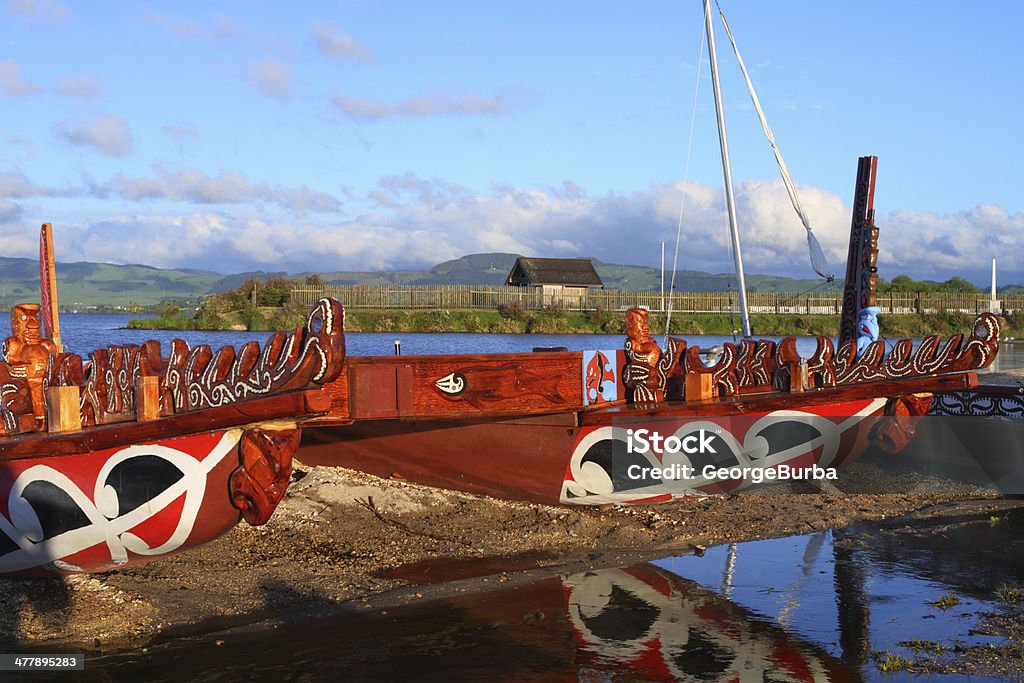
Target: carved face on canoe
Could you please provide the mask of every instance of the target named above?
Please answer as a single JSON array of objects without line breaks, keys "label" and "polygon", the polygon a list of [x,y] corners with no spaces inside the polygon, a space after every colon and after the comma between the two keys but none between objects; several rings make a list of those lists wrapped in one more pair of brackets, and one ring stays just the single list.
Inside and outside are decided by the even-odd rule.
[{"label": "carved face on canoe", "polygon": [[627,311],[625,315],[626,325],[626,335],[632,340],[645,340],[650,339],[649,320],[648,322],[649,311],[641,308],[632,308]]},{"label": "carved face on canoe", "polygon": [[40,306],[36,304],[26,303],[15,305],[11,312],[10,322],[11,326],[11,336],[27,344],[40,344],[41,337]]}]

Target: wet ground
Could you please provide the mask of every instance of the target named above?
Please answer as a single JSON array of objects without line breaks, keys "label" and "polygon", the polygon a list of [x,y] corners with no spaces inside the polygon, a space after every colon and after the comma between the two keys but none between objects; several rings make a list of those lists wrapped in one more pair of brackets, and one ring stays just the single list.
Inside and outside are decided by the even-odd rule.
[{"label": "wet ground", "polygon": [[1019,534],[1024,508],[1009,504],[994,514],[965,512],[928,520],[912,517],[791,537],[717,546],[701,552],[618,567],[576,567],[550,571],[536,568],[537,558],[518,558],[521,567],[480,577],[478,573],[494,568],[475,561],[423,563],[416,570],[445,588],[430,596],[427,589],[346,605],[318,614],[285,611],[258,622],[191,637],[172,637],[140,651],[93,655],[87,661],[87,678],[95,680],[344,680],[574,680],[829,681],[896,680],[942,673],[942,680],[1020,679],[1024,674],[1022,614],[1024,602],[1024,541]]}]

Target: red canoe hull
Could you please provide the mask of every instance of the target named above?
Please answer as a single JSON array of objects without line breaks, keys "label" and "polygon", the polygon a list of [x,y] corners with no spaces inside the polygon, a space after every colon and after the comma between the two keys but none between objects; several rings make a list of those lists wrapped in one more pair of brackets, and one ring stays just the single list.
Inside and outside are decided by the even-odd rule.
[{"label": "red canoe hull", "polygon": [[[736,416],[700,417],[695,416],[621,415],[609,424],[579,425],[579,413],[570,412],[502,420],[359,420],[347,425],[306,427],[297,457],[307,464],[348,467],[383,477],[397,477],[431,486],[550,504],[642,503],[666,501],[675,497],[744,488],[751,483],[750,477],[688,481],[628,481],[624,467],[638,460],[625,461],[621,443],[626,429],[644,428],[667,435],[683,435],[693,429],[718,430],[720,464],[777,470],[781,464],[791,467],[838,467],[858,456],[868,446],[867,432],[884,411],[886,399],[871,398]],[[782,444],[765,444],[765,427],[774,424],[776,433],[793,424]],[[672,464],[669,453],[646,453],[642,461],[656,467]]]},{"label": "red canoe hull", "polygon": [[26,574],[67,573],[116,569],[166,556],[213,540],[233,527],[240,518],[239,510],[232,505],[228,493],[228,479],[239,464],[238,447],[242,429],[230,429],[70,455],[0,462],[0,573]]}]

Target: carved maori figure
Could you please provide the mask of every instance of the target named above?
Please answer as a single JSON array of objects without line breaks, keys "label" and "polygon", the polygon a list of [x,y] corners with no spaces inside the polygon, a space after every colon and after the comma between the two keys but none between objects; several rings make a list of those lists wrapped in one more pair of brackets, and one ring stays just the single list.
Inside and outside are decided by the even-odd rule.
[{"label": "carved maori figure", "polygon": [[14,306],[10,315],[11,335],[3,343],[3,354],[11,375],[25,379],[30,390],[33,410],[38,425],[41,429],[45,424],[44,379],[50,355],[56,352],[56,347],[51,340],[42,338],[39,305],[26,303]]},{"label": "carved maori figure", "polygon": [[932,406],[934,398],[933,394],[914,394],[892,400],[887,404],[883,418],[875,425],[870,434],[871,442],[886,452],[892,454],[898,453],[904,449],[916,435],[916,419],[928,413]]},{"label": "carved maori figure", "polygon": [[657,343],[650,334],[649,321],[649,311],[641,308],[632,308],[625,313],[626,333],[625,352],[627,363],[624,373],[624,382],[627,388],[627,399],[634,403],[650,403],[664,401],[664,384],[659,381],[657,370],[658,364],[661,359],[661,351]]},{"label": "carved maori figure", "polygon": [[839,332],[839,344],[858,339],[858,319],[862,310],[876,305],[878,241],[879,229],[874,223],[873,200],[877,167],[877,157],[860,157],[858,165],[848,256]]},{"label": "carved maori figure", "polygon": [[668,398],[683,398],[683,385],[681,379],[684,373],[682,361],[686,350],[686,341],[669,336],[664,353],[650,334],[648,309],[634,308],[626,311],[626,326],[627,338],[625,344],[626,365],[623,372],[623,381],[627,389],[627,401],[633,403],[658,403]]},{"label": "carved maori figure", "polygon": [[8,363],[0,363],[0,435],[13,435],[33,431],[36,427],[36,419],[32,403],[30,390],[26,379],[12,375]]}]

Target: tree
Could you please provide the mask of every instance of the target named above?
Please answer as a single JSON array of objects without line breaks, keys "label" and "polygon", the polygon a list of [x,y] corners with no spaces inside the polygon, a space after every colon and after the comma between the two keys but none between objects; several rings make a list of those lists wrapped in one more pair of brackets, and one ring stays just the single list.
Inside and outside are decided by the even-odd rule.
[{"label": "tree", "polygon": [[954,276],[940,285],[938,289],[943,292],[972,293],[979,293],[980,289],[975,285],[958,276]]}]

